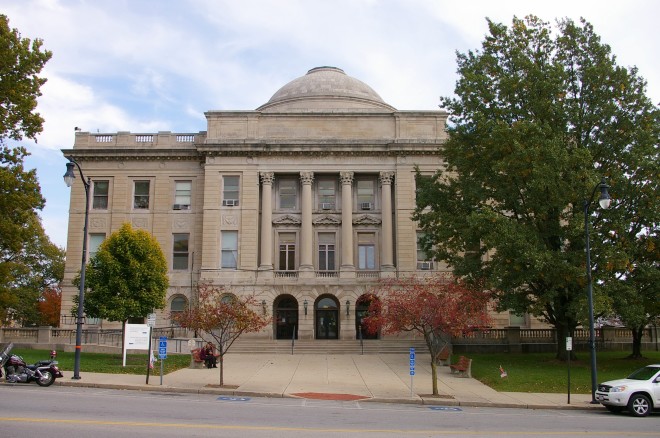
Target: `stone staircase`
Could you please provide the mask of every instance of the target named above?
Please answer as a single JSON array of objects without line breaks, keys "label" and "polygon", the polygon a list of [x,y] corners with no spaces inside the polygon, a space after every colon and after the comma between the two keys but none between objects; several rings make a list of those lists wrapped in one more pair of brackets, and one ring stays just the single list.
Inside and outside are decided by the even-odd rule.
[{"label": "stone staircase", "polygon": [[332,355],[343,354],[408,354],[411,347],[415,348],[417,353],[422,354],[429,352],[423,340],[364,340],[362,346],[359,340],[296,340],[292,347],[292,340],[265,340],[239,339],[230,347],[229,354],[293,354],[314,354],[328,354]]}]

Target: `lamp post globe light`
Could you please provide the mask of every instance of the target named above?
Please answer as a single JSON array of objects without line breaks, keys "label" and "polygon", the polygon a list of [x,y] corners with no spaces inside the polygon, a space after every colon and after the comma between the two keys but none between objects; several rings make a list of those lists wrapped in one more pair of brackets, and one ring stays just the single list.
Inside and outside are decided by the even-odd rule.
[{"label": "lamp post globe light", "polygon": [[589,314],[589,340],[591,371],[591,393],[592,397],[591,404],[598,404],[595,398],[595,394],[597,387],[597,377],[596,360],[595,339],[594,314],[593,298],[592,275],[592,269],[590,257],[589,220],[589,208],[593,200],[597,190],[600,190],[599,204],[601,208],[605,209],[609,208],[611,201],[608,191],[609,186],[607,185],[604,176],[599,183],[595,186],[589,199],[584,201],[584,214],[586,265],[587,287]]},{"label": "lamp post globe light", "polygon": [[85,210],[83,235],[82,246],[82,255],[80,277],[80,282],[76,328],[76,341],[74,363],[74,374],[72,379],[80,379],[80,359],[82,339],[83,310],[84,302],[85,280],[86,255],[87,249],[87,238],[89,207],[89,197],[90,179],[85,180],[81,167],[72,157],[65,157],[70,161],[66,165],[67,169],[63,178],[67,187],[71,187],[76,178],[74,170],[74,166],[78,169],[85,191]]}]

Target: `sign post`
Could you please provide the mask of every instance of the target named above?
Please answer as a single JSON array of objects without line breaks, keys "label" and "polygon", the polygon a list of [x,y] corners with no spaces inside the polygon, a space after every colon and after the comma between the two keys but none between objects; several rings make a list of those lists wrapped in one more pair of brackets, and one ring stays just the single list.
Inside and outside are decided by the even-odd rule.
[{"label": "sign post", "polygon": [[156,313],[150,313],[147,317],[147,324],[149,332],[148,351],[147,363],[146,384],[148,385],[149,382],[150,370],[152,366],[152,330],[155,325],[156,317]]},{"label": "sign post", "polygon": [[410,386],[411,390],[411,398],[413,398],[413,378],[415,374],[415,360],[416,356],[415,352],[415,348],[410,348],[409,358],[410,360],[409,364],[410,368],[411,384]]},{"label": "sign post", "polygon": [[167,357],[167,337],[163,336],[162,335],[159,339],[159,348],[160,370],[160,383],[162,386],[163,382],[163,362]]},{"label": "sign post", "polygon": [[567,400],[567,404],[570,404],[571,386],[570,370],[570,366],[572,347],[572,337],[567,337],[566,340],[567,363],[568,375],[568,381],[567,396],[568,396]]}]

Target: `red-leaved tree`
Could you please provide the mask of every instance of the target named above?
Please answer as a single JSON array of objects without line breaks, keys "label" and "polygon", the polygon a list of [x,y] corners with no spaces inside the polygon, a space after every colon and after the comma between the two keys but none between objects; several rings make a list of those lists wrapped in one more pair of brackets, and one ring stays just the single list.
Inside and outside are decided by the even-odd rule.
[{"label": "red-leaved tree", "polygon": [[384,334],[393,334],[403,332],[416,332],[423,336],[431,357],[433,394],[438,396],[437,373],[437,356],[443,348],[449,344],[451,336],[459,336],[489,325],[488,305],[492,296],[489,292],[466,284],[457,279],[447,275],[436,275],[425,277],[390,278],[381,280],[373,292],[378,298],[371,301],[367,316],[363,321],[367,331],[373,333],[379,331]]},{"label": "red-leaved tree", "polygon": [[253,295],[238,297],[229,292],[222,286],[206,284],[198,284],[199,299],[197,305],[184,311],[171,314],[171,319],[183,327],[203,333],[213,338],[218,347],[219,359],[220,386],[224,385],[224,375],[223,370],[224,356],[231,346],[243,333],[258,332],[271,322],[271,318],[256,310],[261,307]]},{"label": "red-leaved tree", "polygon": [[61,304],[61,293],[58,288],[52,287],[47,287],[43,292],[38,303],[38,308],[40,321],[40,325],[45,326],[59,327]]}]

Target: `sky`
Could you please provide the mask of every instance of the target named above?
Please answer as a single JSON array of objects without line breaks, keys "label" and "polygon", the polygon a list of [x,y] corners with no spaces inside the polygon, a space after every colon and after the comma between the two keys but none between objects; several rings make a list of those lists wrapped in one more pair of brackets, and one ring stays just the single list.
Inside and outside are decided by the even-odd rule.
[{"label": "sky", "polygon": [[45,119],[43,132],[34,141],[21,141],[31,154],[26,161],[27,168],[36,168],[46,206],[40,215],[47,234],[53,243],[66,248],[70,189],[62,182],[67,162],[60,150],[73,147],[75,126],[89,132],[114,133],[119,131],[195,133],[206,130],[205,110],[253,110],[268,101],[279,88],[317,66],[335,66],[372,87],[387,103],[400,110],[437,110],[440,96],[452,96],[456,80],[456,53],[479,49],[487,32],[487,18],[509,26],[514,16],[521,18],[533,14],[548,22],[567,17],[577,21],[583,16],[616,56],[619,66],[636,66],[647,82],[647,95],[656,103],[660,103],[660,33],[658,29],[660,2],[653,0],[606,1],[600,0],[463,0],[25,0],[2,0],[0,14],[8,15],[10,28],[17,28],[25,39],[42,38],[44,48],[54,53],[41,75],[49,80],[43,87],[37,110]]}]

